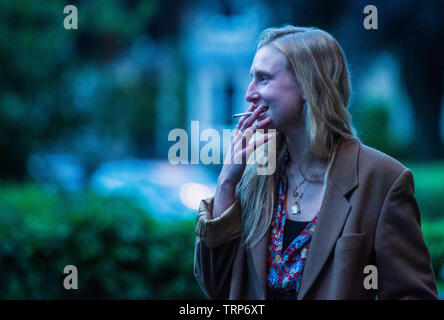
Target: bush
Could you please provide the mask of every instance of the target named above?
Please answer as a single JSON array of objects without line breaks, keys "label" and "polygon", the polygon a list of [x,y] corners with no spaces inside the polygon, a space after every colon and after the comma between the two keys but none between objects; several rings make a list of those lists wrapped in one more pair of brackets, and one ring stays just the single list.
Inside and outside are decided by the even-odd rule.
[{"label": "bush", "polygon": [[351,111],[354,125],[358,136],[363,143],[367,145],[383,152],[397,159],[411,158],[414,154],[411,146],[400,141],[394,141],[390,132],[390,116],[388,110],[389,107],[383,102],[373,101],[363,101],[362,103],[363,107],[359,109],[352,109]]},{"label": "bush", "polygon": [[439,161],[437,162],[415,163],[404,163],[407,167],[411,169],[414,177],[415,189],[415,196],[421,211],[422,229],[425,241],[431,255],[432,262],[436,280],[438,281],[438,290],[444,291],[444,279],[443,275],[444,269],[444,210],[442,204],[442,198],[444,187],[444,162]]},{"label": "bush", "polygon": [[[147,212],[137,207],[130,199],[100,196],[91,191],[76,194],[47,190],[35,185],[28,184],[23,186],[13,186],[9,185],[0,187],[0,279],[1,299],[205,299],[193,275],[194,225],[196,221],[179,221],[175,223],[161,223],[152,219]],[[425,215],[421,222],[425,240],[431,255],[433,266],[440,290],[444,289],[444,280],[441,275],[444,265],[444,219],[429,219],[430,215]],[[63,280],[66,275],[62,271],[66,265],[74,265],[78,268],[79,290],[64,290]],[[421,179],[415,180],[416,185],[420,184]]]},{"label": "bush", "polygon": [[[179,221],[172,223],[160,223],[152,219],[149,214],[132,203],[130,199],[100,196],[91,191],[74,194],[68,194],[57,191],[45,190],[38,186],[29,184],[24,186],[2,186],[0,194],[0,272],[1,276],[0,291],[3,299],[186,299],[203,298],[203,294],[198,286],[193,274],[194,221]],[[75,265],[78,270],[78,290],[64,290],[63,279],[68,275],[63,272],[65,265]]]},{"label": "bush", "polygon": [[432,262],[436,280],[442,284],[444,284],[443,272],[444,270],[444,219],[433,221],[428,220],[422,221],[422,228],[424,236],[425,241],[431,255]]},{"label": "bush", "polygon": [[[431,220],[438,220],[444,217],[444,209],[442,204],[442,200],[444,188],[444,161],[435,161],[437,162],[413,163],[405,163],[406,166],[411,169],[414,177],[415,187],[415,193],[423,218]],[[444,228],[442,232],[444,235]]]}]

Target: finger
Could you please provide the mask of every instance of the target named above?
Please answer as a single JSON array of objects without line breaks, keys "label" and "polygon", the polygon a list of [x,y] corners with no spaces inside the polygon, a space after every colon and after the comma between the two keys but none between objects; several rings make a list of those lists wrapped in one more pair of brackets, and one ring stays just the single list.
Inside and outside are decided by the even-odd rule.
[{"label": "finger", "polygon": [[240,128],[241,131],[245,130],[246,128],[251,127],[251,126],[257,118],[262,111],[263,110],[263,106],[260,106],[245,120]]},{"label": "finger", "polygon": [[258,120],[262,120],[268,117],[268,114],[266,112],[268,109],[263,108],[262,112],[259,115],[257,119]]},{"label": "finger", "polygon": [[244,143],[245,138],[243,134],[238,133],[230,147],[231,153],[231,163],[236,164],[241,164],[241,155],[243,147],[244,144],[245,146],[245,141]]},{"label": "finger", "polygon": [[244,122],[241,128],[242,131],[249,127],[253,126],[252,125],[256,120],[260,114],[263,110],[263,106],[259,106],[258,108],[254,110],[253,114],[250,115]]},{"label": "finger", "polygon": [[235,161],[232,163],[239,164],[244,163],[245,160],[246,162],[245,155],[246,155],[245,151],[249,145],[250,141],[254,134],[254,131],[250,128],[248,128],[244,131],[238,131],[241,133],[237,135],[236,140],[231,146],[232,157]]},{"label": "finger", "polygon": [[267,118],[267,114],[264,112],[260,113],[260,114],[257,119],[258,120],[262,120],[266,118]]},{"label": "finger", "polygon": [[[256,122],[253,127],[248,128],[243,131],[236,129],[235,128],[234,139],[232,139],[232,144],[234,140],[235,145],[236,144],[240,144],[241,138],[245,135],[246,135],[248,143],[250,142],[251,138],[256,132],[258,129],[262,129],[273,120],[269,117],[266,117],[266,118],[260,121],[256,121]],[[239,147],[242,148],[242,146]]]},{"label": "finger", "polygon": [[[243,122],[250,116],[246,115],[240,118],[236,127],[238,129],[240,129],[243,124]],[[254,110],[255,106],[253,103],[246,111],[246,112],[250,112]]]},{"label": "finger", "polygon": [[246,148],[254,134],[255,131],[251,128],[247,128],[244,132],[243,130],[243,135],[246,139],[247,145],[245,145],[245,149]]},{"label": "finger", "polygon": [[239,141],[242,137],[243,133],[240,129],[236,128],[233,130],[232,139],[232,144],[235,144],[239,142]]},{"label": "finger", "polygon": [[246,146],[247,146],[247,137],[243,135],[237,144],[233,146],[233,163],[236,164],[243,164],[244,162]]},{"label": "finger", "polygon": [[236,150],[239,152],[236,157],[242,161],[242,163],[248,163],[251,154],[251,150],[254,150],[254,145],[250,143],[251,140],[255,133],[253,129],[251,128],[247,128],[243,133],[241,141],[237,146]]},{"label": "finger", "polygon": [[244,131],[239,131],[239,132],[236,137],[234,144],[234,148],[235,152],[238,152],[246,148],[254,133],[254,131],[250,128],[248,128]]},{"label": "finger", "polygon": [[271,122],[271,118],[269,117],[264,118],[266,119],[260,120],[259,119],[255,122],[257,123],[253,126],[253,130],[256,131],[258,129],[260,129],[267,125],[267,124]]},{"label": "finger", "polygon": [[254,141],[254,143],[249,145],[246,150],[247,154],[247,159],[251,153],[258,148],[273,138],[267,135],[266,135]]}]

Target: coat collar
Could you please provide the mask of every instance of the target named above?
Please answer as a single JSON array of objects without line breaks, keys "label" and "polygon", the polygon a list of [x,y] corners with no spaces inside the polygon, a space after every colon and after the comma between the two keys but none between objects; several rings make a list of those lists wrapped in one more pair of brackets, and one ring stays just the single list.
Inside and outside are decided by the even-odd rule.
[{"label": "coat collar", "polygon": [[[298,296],[299,300],[304,298],[316,279],[329,256],[342,229],[351,207],[345,195],[358,185],[358,158],[360,146],[359,140],[355,139],[345,139],[339,145],[336,157],[332,165],[328,179],[324,197],[320,211],[316,229],[313,235],[308,253],[300,290]],[[250,259],[255,270],[250,271],[254,273],[253,278],[260,283],[259,287],[261,292],[257,292],[257,299],[265,299],[267,272],[268,232],[255,247],[248,248],[247,259]]]},{"label": "coat collar", "polygon": [[358,185],[358,158],[360,147],[360,141],[355,138],[351,139],[346,139],[341,142],[336,158],[331,169],[330,176],[329,180],[334,184],[343,195],[345,195],[356,186]]}]

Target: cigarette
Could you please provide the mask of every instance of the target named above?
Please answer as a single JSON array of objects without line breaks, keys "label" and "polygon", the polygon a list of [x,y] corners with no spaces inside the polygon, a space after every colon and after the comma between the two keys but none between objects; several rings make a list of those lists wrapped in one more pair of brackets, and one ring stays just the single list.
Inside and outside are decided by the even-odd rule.
[{"label": "cigarette", "polygon": [[232,115],[233,118],[240,117],[246,115],[250,115],[254,113],[252,112],[243,112],[245,113],[240,113]]}]

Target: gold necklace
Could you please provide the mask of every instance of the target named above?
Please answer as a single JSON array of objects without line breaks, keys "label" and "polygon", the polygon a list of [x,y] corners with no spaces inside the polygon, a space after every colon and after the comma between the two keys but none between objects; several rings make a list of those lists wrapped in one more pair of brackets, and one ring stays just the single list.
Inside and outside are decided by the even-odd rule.
[{"label": "gold necklace", "polygon": [[297,216],[302,214],[301,206],[300,206],[302,199],[303,193],[298,190],[298,186],[299,188],[305,181],[305,177],[303,177],[303,180],[296,186],[295,187],[293,191],[294,202],[290,208],[290,211],[291,215]]}]

